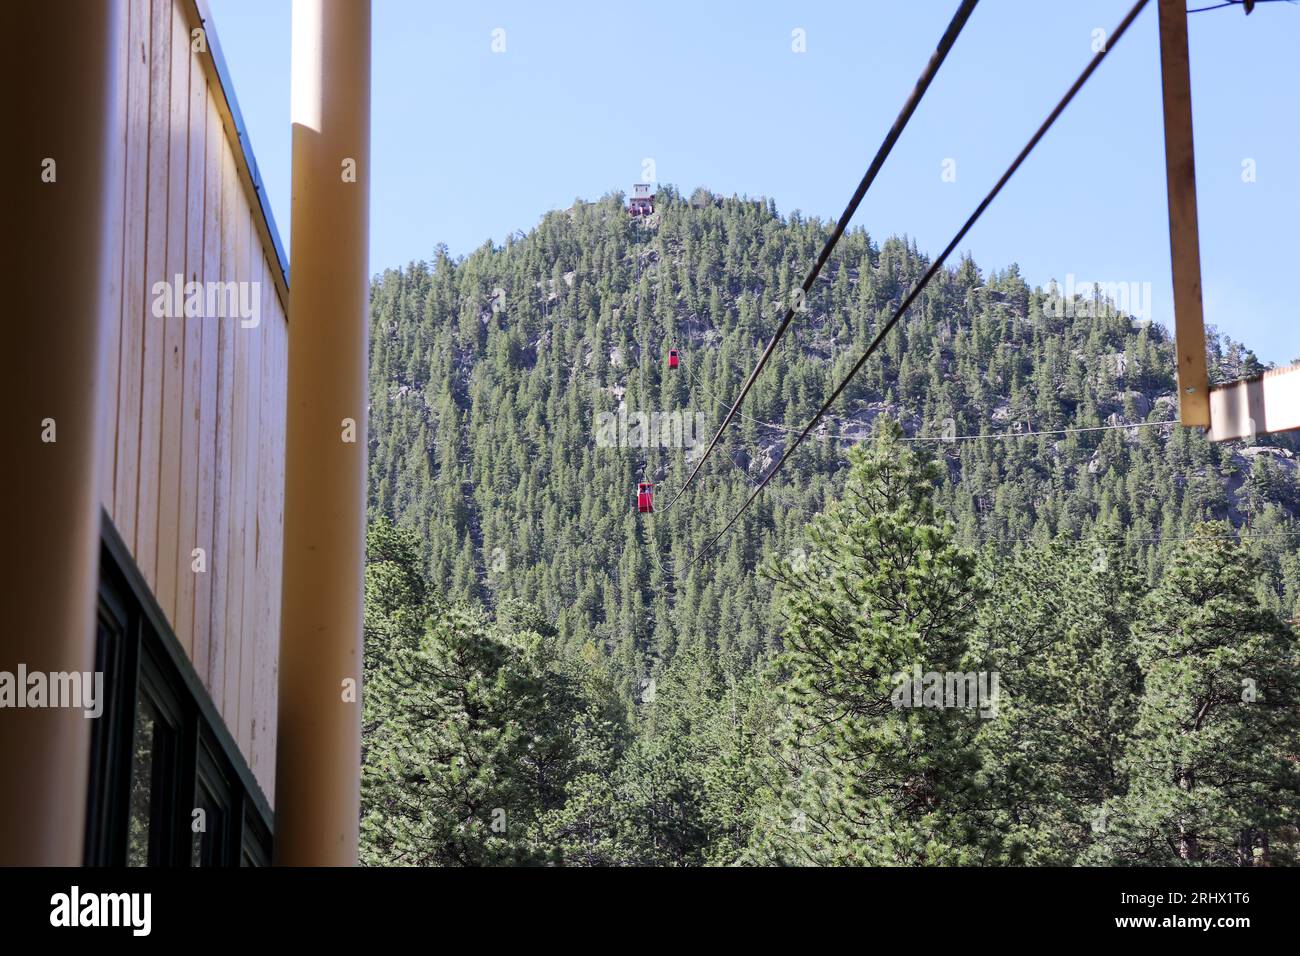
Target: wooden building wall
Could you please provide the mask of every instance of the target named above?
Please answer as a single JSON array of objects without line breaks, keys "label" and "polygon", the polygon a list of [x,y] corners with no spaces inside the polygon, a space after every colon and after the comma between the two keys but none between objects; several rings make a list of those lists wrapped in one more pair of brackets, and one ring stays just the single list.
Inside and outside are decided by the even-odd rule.
[{"label": "wooden building wall", "polygon": [[[287,344],[287,291],[207,42],[195,42],[199,19],[193,0],[131,0],[120,46],[125,81],[117,109],[124,163],[119,286],[108,293],[120,301],[120,320],[109,337],[107,435],[111,435],[100,480],[102,501],[266,794],[273,795],[283,515]],[[187,281],[257,283],[261,317],[257,327],[244,327],[238,317],[154,317],[154,283],[173,280],[178,273]],[[194,571],[194,549],[205,551],[206,570]]]}]

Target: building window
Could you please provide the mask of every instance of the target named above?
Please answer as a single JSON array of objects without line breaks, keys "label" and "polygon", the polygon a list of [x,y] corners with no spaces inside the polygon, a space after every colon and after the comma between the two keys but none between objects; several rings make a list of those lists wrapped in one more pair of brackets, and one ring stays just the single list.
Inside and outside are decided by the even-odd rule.
[{"label": "building window", "polygon": [[272,815],[257,783],[107,515],[103,517],[95,668],[104,673],[105,705],[93,731],[86,841],[86,865],[121,866],[208,866],[269,865],[271,859]]},{"label": "building window", "polygon": [[197,770],[195,808],[201,812],[206,825],[200,829],[191,828],[190,861],[192,866],[228,866],[232,864],[230,840],[237,829],[231,815],[235,803],[232,786],[222,769],[222,760],[213,752],[209,741],[202,740],[199,747]]},{"label": "building window", "polygon": [[[159,854],[159,827],[154,825],[153,818],[159,809],[160,800],[155,799],[153,780],[164,777],[166,772],[155,774],[154,765],[164,754],[170,741],[166,740],[154,709],[147,700],[141,698],[137,712],[131,784],[131,810],[129,822],[127,864],[133,866],[145,866],[156,861]],[[151,857],[151,845],[154,851]]]}]

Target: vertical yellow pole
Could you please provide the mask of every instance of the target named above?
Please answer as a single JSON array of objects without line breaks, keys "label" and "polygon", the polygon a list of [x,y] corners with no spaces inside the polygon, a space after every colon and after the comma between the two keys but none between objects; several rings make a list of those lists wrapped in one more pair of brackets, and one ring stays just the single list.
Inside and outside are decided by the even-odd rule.
[{"label": "vertical yellow pole", "polygon": [[292,175],[289,346],[283,588],[275,809],[275,860],[281,865],[348,865],[356,863],[359,820],[360,732],[366,459],[370,48],[370,0],[294,0],[292,31]]},{"label": "vertical yellow pole", "polygon": [[1194,156],[1186,5],[1184,0],[1158,0],[1168,205],[1175,318],[1175,335],[1178,365],[1177,370],[1181,425],[1207,427],[1211,424],[1202,300],[1198,218]]},{"label": "vertical yellow pole", "polygon": [[[4,530],[7,553],[0,644],[0,668],[15,682],[20,665],[31,672],[93,672],[95,608],[100,526],[99,459],[105,329],[117,316],[117,279],[108,272],[120,231],[120,152],[111,144],[122,22],[117,2],[56,2],[4,4],[3,34],[15,40],[5,61],[12,118],[6,139],[6,233],[16,241],[6,255],[13,267],[5,328],[12,376],[6,386],[5,415],[14,428],[3,473]],[[0,713],[0,865],[79,865],[82,860],[92,721],[77,708],[5,708]]]}]

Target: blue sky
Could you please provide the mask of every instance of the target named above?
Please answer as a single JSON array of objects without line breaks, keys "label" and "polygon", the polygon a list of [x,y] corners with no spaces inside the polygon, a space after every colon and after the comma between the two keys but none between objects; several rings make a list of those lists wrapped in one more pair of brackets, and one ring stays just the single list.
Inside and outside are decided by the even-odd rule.
[{"label": "blue sky", "polygon": [[[775,199],[778,209],[829,218],[839,214],[957,6],[956,0],[805,2],[438,2],[374,0],[370,271],[431,257],[439,241],[457,255],[534,225],[546,211],[632,185],[650,158],[660,182]],[[1274,363],[1300,358],[1300,312],[1295,281],[1300,249],[1300,4],[1267,3],[1247,18],[1238,7],[1198,13],[1189,20],[1206,320]],[[1155,8],[1153,1],[963,244],[984,270],[1017,263],[1031,285],[1056,280],[1151,283],[1153,319],[1173,325]],[[1090,57],[1094,29],[1110,30],[1130,7],[1130,0],[983,0],[854,220],[878,239],[906,233],[929,255],[941,250]],[[284,241],[289,245],[290,0],[211,0],[215,24]],[[944,182],[940,171],[955,159],[956,182]],[[492,52],[495,30],[504,30],[504,52]],[[807,52],[794,52],[794,30],[802,30]],[[1252,159],[1256,181],[1243,182],[1243,163]]]}]

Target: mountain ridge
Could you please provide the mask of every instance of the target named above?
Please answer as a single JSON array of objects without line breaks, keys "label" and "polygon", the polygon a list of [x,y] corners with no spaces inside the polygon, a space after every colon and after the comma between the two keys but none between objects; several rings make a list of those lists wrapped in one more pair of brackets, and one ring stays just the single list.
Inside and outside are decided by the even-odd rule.
[{"label": "mountain ridge", "polygon": [[[820,440],[810,440],[713,555],[683,575],[686,562],[736,509],[930,261],[906,237],[875,242],[863,228],[849,228],[711,463],[671,513],[637,516],[632,498],[637,480],[652,480],[671,495],[683,482],[690,448],[598,448],[593,435],[601,413],[704,412],[712,434],[830,227],[795,213],[781,218],[771,200],[725,199],[698,188],[689,200],[667,185],[649,222],[628,218],[619,193],[546,215],[530,233],[452,260],[441,247],[434,260],[377,275],[371,291],[371,510],[420,533],[430,578],[451,594],[494,602],[506,596],[533,600],[552,617],[564,641],[600,643],[621,661],[630,682],[687,642],[734,644],[744,658],[759,655],[776,641],[767,590],[752,574],[765,556],[797,550],[804,521],[835,496],[847,445],[828,433],[865,437],[878,417],[896,418],[909,438],[1023,431],[1065,433],[921,443],[946,466],[938,498],[968,548],[1007,554],[1024,542],[1109,528],[1130,539],[1140,565],[1154,582],[1163,564],[1156,538],[1173,538],[1204,518],[1224,519],[1254,535],[1291,532],[1300,506],[1292,437],[1264,436],[1255,444],[1211,445],[1198,433],[1152,424],[1176,417],[1173,341],[1164,328],[1085,301],[1061,303],[1055,289],[1030,289],[1014,264],[985,274],[968,258],[944,269],[847,390]],[[1298,586],[1290,550],[1260,542],[1276,604],[1294,610]],[[1265,369],[1243,345],[1215,336],[1209,342],[1211,373],[1220,381]],[[713,621],[743,621],[735,635],[708,635]],[[668,348],[680,348],[685,374],[665,367]]]}]

